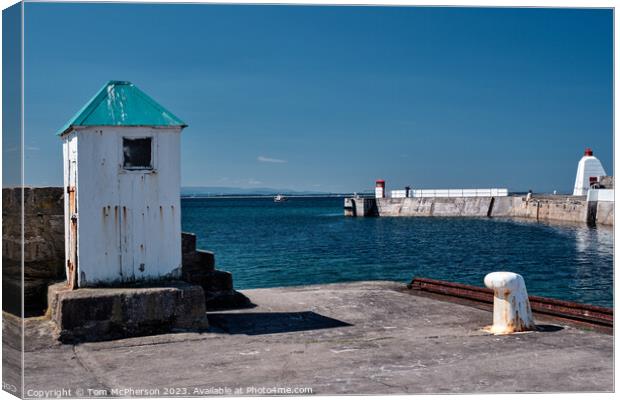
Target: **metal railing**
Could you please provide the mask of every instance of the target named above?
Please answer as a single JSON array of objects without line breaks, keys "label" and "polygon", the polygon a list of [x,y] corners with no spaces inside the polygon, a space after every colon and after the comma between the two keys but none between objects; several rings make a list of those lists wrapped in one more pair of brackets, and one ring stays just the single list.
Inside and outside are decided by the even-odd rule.
[{"label": "metal railing", "polygon": [[408,197],[406,190],[391,190],[391,197],[396,198],[415,197],[413,198],[428,197],[497,197],[508,196],[508,189],[504,188],[492,188],[488,189],[415,189],[409,190]]}]

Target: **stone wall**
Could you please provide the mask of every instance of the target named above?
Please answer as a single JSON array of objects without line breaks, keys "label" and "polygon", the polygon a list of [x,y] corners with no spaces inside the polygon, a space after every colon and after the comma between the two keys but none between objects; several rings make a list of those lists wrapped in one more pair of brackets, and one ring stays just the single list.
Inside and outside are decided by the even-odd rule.
[{"label": "stone wall", "polygon": [[525,196],[496,197],[494,203],[490,216],[495,217],[510,217],[523,218],[548,221],[587,222],[588,212],[588,205],[585,197],[562,196],[554,197],[533,197],[528,201]]},{"label": "stone wall", "polygon": [[[24,283],[25,315],[35,315],[44,312],[46,305],[47,285],[65,279],[64,256],[64,224],[63,189],[58,187],[45,187],[43,188],[24,188]],[[21,214],[22,190],[17,188],[4,188],[2,192],[2,210],[3,214],[2,235],[3,285],[3,299],[4,309],[17,314],[20,310],[21,286]]]},{"label": "stone wall", "polygon": [[487,217],[492,201],[493,197],[473,197],[447,198],[437,197],[435,198],[383,198],[377,199],[377,206],[380,216],[432,216],[441,217],[450,216],[473,217]]}]

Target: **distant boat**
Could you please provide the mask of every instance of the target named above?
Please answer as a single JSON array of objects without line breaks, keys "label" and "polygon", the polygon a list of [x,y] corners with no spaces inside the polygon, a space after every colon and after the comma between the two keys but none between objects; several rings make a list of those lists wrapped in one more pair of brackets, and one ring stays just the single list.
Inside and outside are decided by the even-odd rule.
[{"label": "distant boat", "polygon": [[274,202],[282,202],[287,201],[287,198],[282,195],[279,194],[274,197]]}]

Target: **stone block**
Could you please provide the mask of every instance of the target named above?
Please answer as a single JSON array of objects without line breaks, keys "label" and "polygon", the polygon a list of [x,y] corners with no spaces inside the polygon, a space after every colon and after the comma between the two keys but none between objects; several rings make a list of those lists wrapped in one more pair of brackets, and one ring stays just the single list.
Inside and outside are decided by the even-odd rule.
[{"label": "stone block", "polygon": [[218,270],[215,270],[210,273],[206,275],[204,280],[200,283],[204,291],[207,292],[228,291],[233,290],[233,282],[232,275],[230,272]]},{"label": "stone block", "polygon": [[205,270],[184,270],[183,275],[183,280],[191,284],[200,285],[206,293],[210,292],[229,291],[233,289],[232,274],[226,271],[214,270],[207,271]]},{"label": "stone block", "polygon": [[[252,306],[251,302],[247,297],[240,293],[233,290],[233,283],[232,274],[226,271],[216,270],[212,267],[209,269],[193,267],[189,269],[185,264],[183,267],[183,279],[192,284],[200,285],[204,291],[207,310],[216,310],[240,308],[244,308]],[[198,251],[204,253],[204,257],[208,257],[209,252],[203,251]]]},{"label": "stone block", "polygon": [[213,252],[204,250],[196,250],[195,255],[197,264],[198,264],[204,268],[209,269],[213,269],[215,266],[215,256]]},{"label": "stone block", "polygon": [[190,254],[196,251],[196,235],[192,233],[182,232],[182,253],[183,255],[188,254]]},{"label": "stone block", "polygon": [[200,284],[205,278],[207,276],[215,270],[215,256],[213,252],[202,250],[197,250],[192,253],[186,254],[183,255],[182,273],[182,279],[187,282],[192,283]]},{"label": "stone block", "polygon": [[49,313],[52,320],[57,326],[59,339],[64,342],[113,340],[118,338],[165,333],[178,329],[187,330],[203,329],[208,326],[205,311],[205,299],[202,287],[181,282],[170,282],[154,287],[101,288],[89,288],[70,290],[62,283],[50,286],[48,292]]}]

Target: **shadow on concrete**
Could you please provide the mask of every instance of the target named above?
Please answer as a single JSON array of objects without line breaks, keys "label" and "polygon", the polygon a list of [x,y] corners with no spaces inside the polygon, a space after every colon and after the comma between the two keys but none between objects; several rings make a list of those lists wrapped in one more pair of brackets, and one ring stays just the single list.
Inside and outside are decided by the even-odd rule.
[{"label": "shadow on concrete", "polygon": [[266,334],[280,333],[324,329],[351,326],[351,324],[331,318],[309,311],[304,312],[244,313],[208,313],[208,319],[211,327],[231,334],[261,335]]},{"label": "shadow on concrete", "polygon": [[552,325],[543,325],[537,324],[536,327],[536,331],[541,332],[555,332],[560,331],[564,329],[562,326]]},{"label": "shadow on concrete", "polygon": [[206,292],[206,308],[208,312],[213,311],[225,311],[256,308],[256,304],[252,303],[248,297],[237,291],[231,290],[227,292],[215,292],[217,293]]},{"label": "shadow on concrete", "polygon": [[206,310],[207,312],[224,311],[230,311],[250,309],[256,308],[257,306],[256,304],[250,302],[242,304],[234,304],[236,303],[230,304],[231,303],[213,305],[213,303],[209,303]]}]

